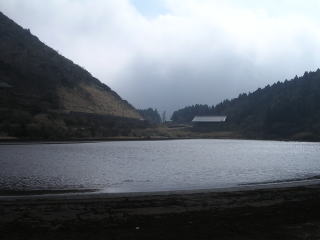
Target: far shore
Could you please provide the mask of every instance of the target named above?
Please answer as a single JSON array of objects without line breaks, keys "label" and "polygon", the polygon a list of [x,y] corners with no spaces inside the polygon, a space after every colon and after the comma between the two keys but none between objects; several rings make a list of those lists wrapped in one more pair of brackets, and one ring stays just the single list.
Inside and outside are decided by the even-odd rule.
[{"label": "far shore", "polygon": [[105,142],[128,141],[154,141],[177,140],[200,140],[198,139],[207,140],[241,140],[264,141],[268,141],[291,142],[320,142],[318,141],[314,141],[290,139],[270,139],[256,138],[258,139],[250,138],[242,138],[236,137],[238,138],[226,137],[214,137],[209,138],[203,137],[162,137],[120,137],[100,138],[96,138],[72,139],[51,140],[41,139],[27,139],[5,138],[0,138],[0,145],[12,145],[35,144],[71,144],[84,143]]},{"label": "far shore", "polygon": [[83,143],[100,142],[121,141],[150,141],[169,140],[173,140],[194,139],[198,139],[196,138],[181,138],[161,137],[110,137],[106,138],[80,138],[74,139],[76,138],[68,139],[30,139],[12,138],[6,139],[8,138],[0,138],[0,145],[13,144],[62,144]]}]

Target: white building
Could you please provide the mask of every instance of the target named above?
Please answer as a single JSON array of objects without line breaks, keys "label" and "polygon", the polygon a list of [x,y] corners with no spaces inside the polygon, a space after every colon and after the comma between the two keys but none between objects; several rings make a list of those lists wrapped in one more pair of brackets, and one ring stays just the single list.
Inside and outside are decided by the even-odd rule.
[{"label": "white building", "polygon": [[213,123],[226,122],[227,116],[195,116],[192,121],[194,123]]}]

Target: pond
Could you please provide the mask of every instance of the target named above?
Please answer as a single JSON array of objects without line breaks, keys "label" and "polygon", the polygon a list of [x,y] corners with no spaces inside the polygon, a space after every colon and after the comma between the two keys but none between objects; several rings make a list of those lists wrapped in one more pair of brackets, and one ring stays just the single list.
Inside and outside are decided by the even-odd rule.
[{"label": "pond", "polygon": [[243,184],[281,181],[307,178],[320,175],[320,143],[242,140],[200,140],[136,141],[125,141],[57,144],[32,144],[0,145],[0,190],[13,190],[22,191],[45,190],[92,189],[99,189],[105,192],[133,192],[206,189],[237,186]]}]

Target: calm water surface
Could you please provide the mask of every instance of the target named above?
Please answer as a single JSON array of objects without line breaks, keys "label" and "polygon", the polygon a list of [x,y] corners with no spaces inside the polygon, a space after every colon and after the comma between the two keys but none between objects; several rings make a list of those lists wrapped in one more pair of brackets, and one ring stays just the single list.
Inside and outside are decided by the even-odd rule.
[{"label": "calm water surface", "polygon": [[0,190],[42,190],[98,188],[106,192],[124,192],[174,190],[199,189],[235,186],[246,183],[252,183],[310,177],[320,175],[320,143],[314,143],[233,140],[173,140],[169,141],[134,141],[64,144],[4,145],[0,145]]}]

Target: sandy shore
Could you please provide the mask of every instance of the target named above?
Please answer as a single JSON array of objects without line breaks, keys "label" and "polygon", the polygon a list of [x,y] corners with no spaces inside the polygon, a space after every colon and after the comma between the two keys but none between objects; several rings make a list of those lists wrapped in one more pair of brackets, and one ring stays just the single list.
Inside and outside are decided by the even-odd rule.
[{"label": "sandy shore", "polygon": [[0,239],[145,239],[320,239],[320,185],[319,180],[303,182],[259,185],[236,188],[208,190],[153,193],[109,194],[77,194],[25,196],[21,197],[13,196],[0,198]]}]

